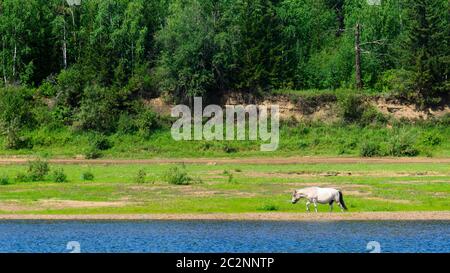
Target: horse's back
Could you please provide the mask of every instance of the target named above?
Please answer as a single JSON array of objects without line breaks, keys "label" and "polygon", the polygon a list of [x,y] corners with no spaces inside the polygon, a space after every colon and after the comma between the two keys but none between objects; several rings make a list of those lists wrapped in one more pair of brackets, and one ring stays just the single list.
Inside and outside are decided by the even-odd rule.
[{"label": "horse's back", "polygon": [[328,203],[336,199],[337,196],[338,198],[339,191],[333,188],[318,188],[318,200],[319,202]]}]

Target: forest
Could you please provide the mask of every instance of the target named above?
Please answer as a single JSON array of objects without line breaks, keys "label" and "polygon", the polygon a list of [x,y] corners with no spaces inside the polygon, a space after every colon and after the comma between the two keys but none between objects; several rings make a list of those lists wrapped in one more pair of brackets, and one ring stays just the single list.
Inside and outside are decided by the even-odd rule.
[{"label": "forest", "polygon": [[448,101],[450,86],[448,76],[450,60],[449,0],[161,0],[89,0],[75,1],[53,0],[0,0],[0,127],[6,149],[19,150],[66,140],[44,140],[52,136],[37,136],[56,131],[82,132],[138,134],[147,136],[168,122],[145,106],[141,99],[161,97],[174,103],[188,103],[193,96],[201,96],[207,101],[214,102],[229,92],[237,92],[265,96],[276,90],[304,90],[313,94],[322,90],[350,90],[350,92],[374,94],[392,93],[421,107],[442,104]]}]

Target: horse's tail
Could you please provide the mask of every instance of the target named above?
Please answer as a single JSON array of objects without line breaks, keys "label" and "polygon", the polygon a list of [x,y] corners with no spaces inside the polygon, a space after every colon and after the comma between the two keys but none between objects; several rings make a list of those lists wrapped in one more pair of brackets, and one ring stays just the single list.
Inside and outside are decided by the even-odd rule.
[{"label": "horse's tail", "polygon": [[345,210],[348,210],[346,206],[344,201],[342,192],[340,190],[339,193],[339,201],[342,206]]}]

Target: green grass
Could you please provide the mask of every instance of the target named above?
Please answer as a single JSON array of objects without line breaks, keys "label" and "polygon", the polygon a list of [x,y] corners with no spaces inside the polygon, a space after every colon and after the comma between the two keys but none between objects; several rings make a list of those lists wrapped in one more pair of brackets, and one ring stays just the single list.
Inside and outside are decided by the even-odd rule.
[{"label": "green grass", "polygon": [[[50,165],[51,171],[63,168],[69,182],[57,183],[51,181],[51,175],[39,182],[17,182],[13,179],[17,173],[26,171],[26,166],[0,166],[0,177],[9,177],[9,185],[0,185],[0,213],[5,214],[9,213],[22,214],[26,213],[39,214],[156,213],[202,213],[225,212],[263,212],[267,211],[288,212],[304,212],[304,203],[293,205],[289,202],[294,189],[312,185],[330,186],[342,188],[348,208],[353,212],[372,211],[415,211],[450,210],[450,168],[449,164],[359,164],[307,164],[285,165],[261,165],[233,164],[212,166],[194,164],[185,166],[189,176],[201,178],[201,182],[196,182],[190,185],[172,185],[164,181],[164,174],[174,166],[170,164],[151,165]],[[110,205],[97,206],[93,203],[88,207],[76,207],[64,205],[63,200],[83,202],[117,202],[118,206]],[[140,170],[146,171],[145,183],[135,183],[135,175]],[[82,180],[81,173],[89,171],[94,174],[94,181]],[[321,204],[318,211],[327,211],[328,207]],[[233,184],[228,181],[230,172],[233,176]],[[45,205],[49,200],[53,200],[51,204]]]},{"label": "green grass", "polygon": [[[259,157],[286,156],[359,156],[363,145],[368,142],[380,144],[380,156],[389,155],[389,146],[393,139],[399,136],[405,136],[412,141],[413,147],[418,150],[419,156],[450,157],[450,138],[446,137],[450,134],[450,127],[444,125],[422,124],[396,124],[393,128],[389,128],[385,125],[373,125],[365,127],[339,124],[330,125],[316,123],[291,126],[285,124],[281,127],[279,147],[275,152],[260,152],[261,141],[174,141],[171,136],[169,128],[153,132],[147,139],[137,135],[125,135],[115,134],[108,136],[108,140],[112,144],[111,148],[100,152],[104,158],[118,158],[191,157],[232,157],[255,156]],[[67,127],[56,131],[48,131],[44,129],[25,133],[32,141],[33,149],[11,150],[4,149],[0,145],[0,156],[20,155],[24,156],[28,155],[46,157],[72,157],[85,155],[90,147],[90,140],[95,136],[91,133],[73,133]],[[428,141],[432,135],[440,141],[437,143]],[[4,140],[0,136],[0,144]]]}]

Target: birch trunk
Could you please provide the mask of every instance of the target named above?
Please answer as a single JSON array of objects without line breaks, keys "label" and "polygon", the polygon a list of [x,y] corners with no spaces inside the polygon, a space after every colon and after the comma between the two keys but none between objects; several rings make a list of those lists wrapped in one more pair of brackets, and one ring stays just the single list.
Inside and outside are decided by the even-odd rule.
[{"label": "birch trunk", "polygon": [[67,48],[66,33],[66,29],[65,20],[64,18],[63,33],[63,46],[62,44],[63,61],[64,69],[67,69]]},{"label": "birch trunk", "polygon": [[362,89],[363,85],[361,73],[361,56],[360,37],[360,25],[359,22],[356,26],[355,35],[355,70],[356,76],[355,74],[356,82],[356,88],[358,89]]}]

